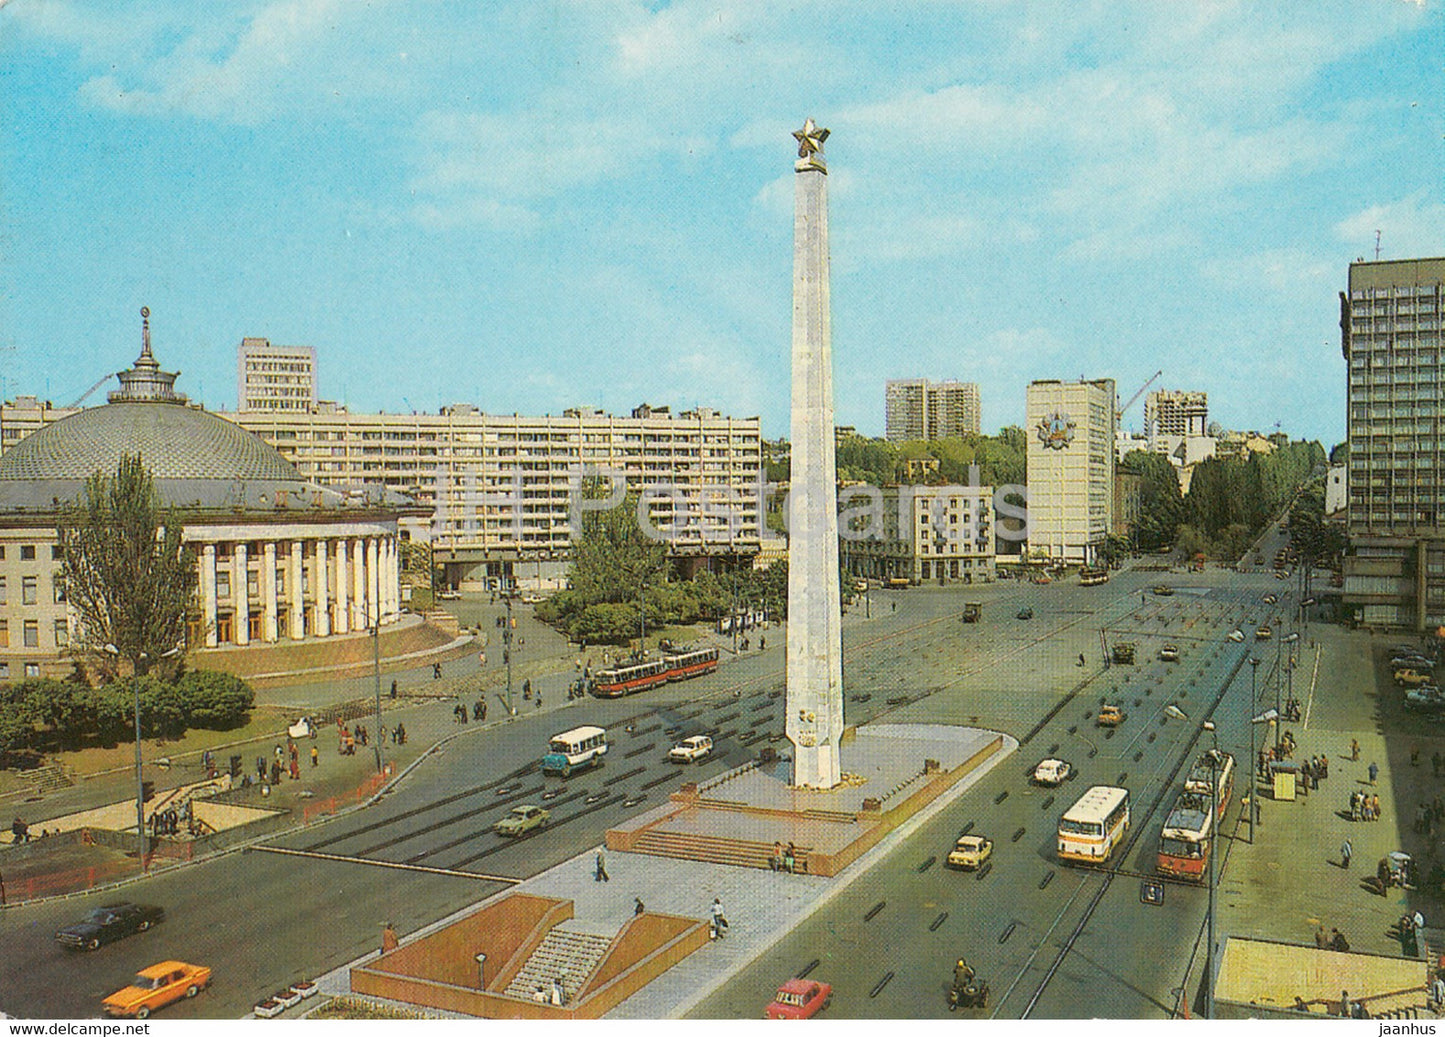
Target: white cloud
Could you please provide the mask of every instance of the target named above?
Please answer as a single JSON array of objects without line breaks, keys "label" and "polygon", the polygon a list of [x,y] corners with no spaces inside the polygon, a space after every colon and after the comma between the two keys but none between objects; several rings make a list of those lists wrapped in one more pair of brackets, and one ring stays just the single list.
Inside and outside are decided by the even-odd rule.
[{"label": "white cloud", "polygon": [[1374,204],[1341,220],[1333,229],[1337,238],[1348,243],[1351,251],[1362,258],[1373,258],[1376,230],[1380,231],[1381,258],[1387,259],[1404,256],[1437,256],[1445,253],[1445,203],[1431,198],[1431,192],[1422,189],[1402,199]]}]

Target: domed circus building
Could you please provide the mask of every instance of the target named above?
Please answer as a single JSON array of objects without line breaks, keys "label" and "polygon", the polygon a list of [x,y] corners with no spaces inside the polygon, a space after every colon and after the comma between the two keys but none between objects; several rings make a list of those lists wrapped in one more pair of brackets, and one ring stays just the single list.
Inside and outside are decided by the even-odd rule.
[{"label": "domed circus building", "polygon": [[376,487],[344,491],[308,484],[293,464],[254,434],[191,404],[173,388],[178,374],[161,371],[151,351],[147,310],[143,312],[143,348],[132,368],[117,374],[121,387],[108,395],[108,404],[77,412],[24,437],[0,459],[0,680],[67,674],[73,667],[69,649],[78,618],[64,601],[56,528],[60,507],[81,497],[86,480],[96,471],[114,475],[123,455],[141,455],[162,503],[180,510],[184,540],[196,550],[199,568],[197,616],[187,646],[190,651],[328,638],[392,625],[401,617],[398,518],[418,511],[405,499]]}]

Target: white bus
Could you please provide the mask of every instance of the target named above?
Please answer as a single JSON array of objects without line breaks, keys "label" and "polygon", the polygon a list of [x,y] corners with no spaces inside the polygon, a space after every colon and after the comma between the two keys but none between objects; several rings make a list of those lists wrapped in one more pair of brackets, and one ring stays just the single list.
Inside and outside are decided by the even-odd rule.
[{"label": "white bus", "polygon": [[1129,793],[1127,789],[1107,786],[1094,786],[1086,791],[1061,817],[1058,827],[1058,854],[1062,861],[1100,865],[1106,863],[1130,826]]},{"label": "white bus", "polygon": [[583,726],[555,735],[549,740],[547,752],[541,759],[543,774],[559,774],[566,779],[575,770],[585,769],[600,764],[608,749],[605,729],[593,726]]}]

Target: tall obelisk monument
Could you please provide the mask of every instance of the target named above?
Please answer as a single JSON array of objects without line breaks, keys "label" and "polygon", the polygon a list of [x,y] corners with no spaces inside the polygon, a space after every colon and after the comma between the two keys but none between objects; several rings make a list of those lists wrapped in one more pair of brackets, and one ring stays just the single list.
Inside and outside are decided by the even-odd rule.
[{"label": "tall obelisk monument", "polygon": [[791,403],[791,474],[787,656],[786,733],[794,748],[793,785],[827,789],[840,784],[839,742],[843,729],[841,635],[834,415],[832,387],[826,165],[821,149],[830,132],[809,120],[793,134],[799,144],[796,164]]}]

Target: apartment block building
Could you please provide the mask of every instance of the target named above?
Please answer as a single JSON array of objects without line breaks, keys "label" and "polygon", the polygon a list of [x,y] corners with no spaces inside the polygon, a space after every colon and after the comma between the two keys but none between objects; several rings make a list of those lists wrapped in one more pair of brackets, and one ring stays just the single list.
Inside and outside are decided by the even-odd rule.
[{"label": "apartment block building", "polygon": [[[996,576],[996,554],[992,487],[902,485],[859,489],[860,498],[843,500],[840,521],[840,562],[850,575],[880,581],[907,579],[911,582],[991,582]],[[866,521],[861,521],[860,511],[868,512]]]},{"label": "apartment block building", "polygon": [[1340,292],[1342,351],[1348,366],[1348,430],[1347,525],[1354,553],[1345,559],[1343,601],[1367,625],[1431,631],[1445,624],[1445,405],[1445,343],[1440,328],[1445,309],[1445,257],[1351,263],[1347,292]]},{"label": "apartment block building", "polygon": [[1160,390],[1148,393],[1145,403],[1145,430],[1152,449],[1162,453],[1170,453],[1183,439],[1207,436],[1208,416],[1207,392],[1172,390]]},{"label": "apartment block building", "polygon": [[1031,382],[1027,390],[1027,419],[1028,551],[1031,556],[1073,563],[1095,563],[1106,536],[1112,531],[1115,506],[1115,439],[1117,400],[1115,383],[1111,378],[1074,382],[1043,380]]},{"label": "apartment block building", "polygon": [[889,380],[885,387],[885,437],[890,441],[932,440],[978,434],[981,428],[980,397],[978,384],[952,381],[935,383],[925,379]]},{"label": "apartment block building", "polygon": [[569,409],[559,416],[488,415],[465,403],[430,414],[357,414],[322,405],[315,413],[242,412],[226,416],[272,445],[310,480],[320,485],[378,484],[407,493],[433,510],[429,524],[409,531],[415,539],[429,541],[451,587],[558,587],[564,581],[579,478],[597,476],[603,486],[638,494],[649,528],[667,541],[670,554],[695,568],[713,559],[748,560],[759,551],[761,524],[761,439],[759,418],[728,418],[704,407],[678,414],[644,405],[625,418],[586,408]]},{"label": "apartment block building", "polygon": [[316,353],[313,347],[274,345],[265,338],[246,337],[238,345],[237,364],[237,407],[239,412],[308,412],[316,408]]}]

